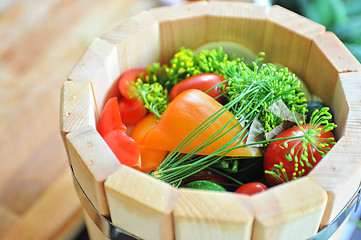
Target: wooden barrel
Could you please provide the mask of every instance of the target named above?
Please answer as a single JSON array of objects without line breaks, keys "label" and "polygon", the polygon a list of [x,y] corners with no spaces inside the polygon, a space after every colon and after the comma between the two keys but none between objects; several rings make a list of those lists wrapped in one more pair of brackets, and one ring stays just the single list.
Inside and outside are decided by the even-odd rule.
[{"label": "wooden barrel", "polygon": [[[332,32],[325,31],[325,27],[279,6],[266,7],[244,2],[201,2],[157,8],[142,12],[94,40],[71,72],[62,89],[60,127],[71,167],[78,183],[90,201],[101,215],[108,217],[115,226],[139,238],[146,239],[207,239],[251,239],[255,240],[268,239],[286,240],[310,238],[331,222],[344,207],[358,189],[361,179],[361,113],[360,109],[361,95],[361,65]],[[137,67],[145,67],[156,61],[165,63],[182,47],[195,49],[207,42],[228,41],[244,45],[254,52],[266,52],[266,62],[281,63],[302,78],[312,92],[317,95],[332,109],[337,127],[336,133],[337,143],[308,176],[277,186],[254,196],[247,196],[239,194],[177,189],[148,175],[120,164],[97,131],[96,127],[104,102],[112,95],[115,80],[125,71]],[[94,223],[86,211],[84,215],[91,239],[108,239]],[[338,239],[337,233],[332,239]]]}]

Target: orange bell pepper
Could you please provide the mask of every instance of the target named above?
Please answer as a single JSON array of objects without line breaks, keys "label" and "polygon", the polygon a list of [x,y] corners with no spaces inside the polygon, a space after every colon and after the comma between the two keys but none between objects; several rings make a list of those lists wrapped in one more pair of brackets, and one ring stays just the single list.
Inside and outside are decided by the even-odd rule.
[{"label": "orange bell pepper", "polygon": [[[199,90],[191,89],[180,93],[169,105],[160,118],[159,123],[146,134],[143,139],[141,145],[143,147],[167,151],[171,151],[177,147],[190,133],[219,110],[224,107],[211,97]],[[195,139],[193,139],[189,146],[182,150],[183,153],[188,153],[200,145],[229,122],[232,121],[222,132],[224,135],[199,151],[197,155],[207,155],[211,154],[229,142],[233,138],[243,130],[243,128],[236,119],[233,119],[234,115],[230,112],[226,110],[209,126]],[[244,147],[231,150],[226,156],[261,156],[261,152],[259,148],[251,147]],[[239,143],[239,145],[245,145],[246,139],[240,142],[247,130],[246,129],[242,136],[229,146],[228,149]]]},{"label": "orange bell pepper", "polygon": [[[135,168],[143,172],[148,172],[152,170],[156,170],[157,166],[161,163],[165,156],[168,151],[146,148],[140,145],[141,162],[141,166]],[[155,115],[150,113],[138,122],[134,127],[130,135],[131,139],[132,137],[139,146],[144,137],[149,130],[156,126],[157,120]]]}]

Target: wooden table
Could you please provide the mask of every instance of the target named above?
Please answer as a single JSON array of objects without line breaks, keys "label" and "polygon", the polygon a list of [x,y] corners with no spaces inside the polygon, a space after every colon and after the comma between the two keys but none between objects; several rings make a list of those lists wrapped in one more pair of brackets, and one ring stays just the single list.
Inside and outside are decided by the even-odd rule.
[{"label": "wooden table", "polygon": [[113,1],[91,0],[0,0],[0,220],[0,239],[70,239],[77,234],[83,225],[80,204],[73,188],[71,176],[67,163],[67,158],[59,131],[59,117],[60,89],[68,74],[92,39],[137,12],[155,6],[158,2],[147,0],[117,0]]}]

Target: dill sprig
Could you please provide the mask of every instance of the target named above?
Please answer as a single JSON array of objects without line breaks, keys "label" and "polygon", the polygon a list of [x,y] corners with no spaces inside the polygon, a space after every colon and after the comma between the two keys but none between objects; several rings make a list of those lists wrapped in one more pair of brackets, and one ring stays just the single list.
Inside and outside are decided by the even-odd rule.
[{"label": "dill sprig", "polygon": [[307,110],[306,99],[303,92],[301,90],[300,83],[296,76],[289,72],[287,68],[277,68],[272,64],[261,64],[259,67],[258,63],[253,62],[253,69],[242,62],[240,63],[229,62],[229,63],[221,65],[227,75],[228,85],[227,91],[230,101],[240,95],[243,96],[240,102],[237,103],[230,111],[235,114],[238,114],[240,108],[245,108],[243,114],[248,113],[258,105],[259,105],[255,114],[244,120],[251,121],[256,117],[260,120],[264,127],[266,132],[270,131],[285,120],[281,119],[268,110],[271,105],[279,100],[283,101],[289,109],[293,109],[300,114],[304,114]]},{"label": "dill sprig", "polygon": [[228,56],[221,47],[217,49],[207,50],[208,49],[203,50],[198,54],[194,53],[194,51],[190,49],[182,47],[179,52],[175,53],[174,57],[170,61],[169,65],[165,64],[161,65],[160,63],[154,63],[146,68],[147,74],[143,80],[143,81],[151,83],[160,83],[166,90],[170,91],[174,85],[187,78],[201,73],[215,73],[225,77],[225,73],[220,66],[222,63],[233,62],[238,63],[242,61],[242,60],[238,58],[230,61]]},{"label": "dill sprig", "polygon": [[137,81],[131,83],[131,91],[132,95],[130,97],[141,99],[144,103],[144,106],[151,112],[159,119],[169,103],[169,97],[167,89],[164,89],[162,85],[158,83],[154,83],[152,84],[144,82],[140,79],[137,79]]}]

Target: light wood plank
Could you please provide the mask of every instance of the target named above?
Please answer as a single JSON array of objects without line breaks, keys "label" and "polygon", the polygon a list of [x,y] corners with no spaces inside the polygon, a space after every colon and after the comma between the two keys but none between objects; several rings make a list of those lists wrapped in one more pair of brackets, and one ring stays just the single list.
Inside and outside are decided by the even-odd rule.
[{"label": "light wood plank", "polygon": [[347,116],[347,119],[345,124],[345,128],[344,135],[348,137],[360,139],[361,135],[361,125],[360,127],[361,117],[360,104],[361,98],[360,94],[361,84],[361,72],[348,72],[339,74],[339,86],[336,86],[336,91],[343,91],[345,101],[347,101],[347,107],[348,113],[344,114],[344,111],[340,111],[340,109],[335,108],[334,111],[338,113],[336,116],[340,115]]},{"label": "light wood plank", "polygon": [[207,34],[206,42],[215,41],[232,41],[247,47],[257,55],[259,52],[264,51],[263,42],[266,26],[266,17],[268,8],[249,3],[235,2],[226,2],[228,3],[214,1],[209,3],[209,10],[206,34]]},{"label": "light wood plank", "polygon": [[267,23],[264,40],[264,46],[263,48],[266,54],[265,61],[276,63],[279,63],[287,67],[299,77],[304,78],[306,66],[311,45],[311,40],[325,31],[325,27],[317,23],[279,6],[275,5],[270,8],[267,17]]},{"label": "light wood plank", "polygon": [[361,153],[360,146],[361,142],[359,139],[344,137],[343,136],[319,164],[310,172],[309,176],[327,191],[328,196],[328,200],[324,216],[322,217],[321,227],[323,227],[330,223],[337,215],[351,198],[358,188],[361,181],[361,159],[360,157]]},{"label": "light wood plank", "polygon": [[174,211],[175,237],[178,240],[199,239],[209,240],[242,239],[246,240],[251,238],[252,229],[254,217],[251,202],[249,196],[227,192],[204,191],[189,189],[179,189],[179,198],[176,203]]},{"label": "light wood plank", "polygon": [[207,18],[206,14],[208,13],[208,2],[202,1],[200,2],[191,3],[184,5],[177,5],[150,9],[149,12],[159,23],[160,49],[160,57],[159,61],[166,64],[181,47],[195,49],[206,42],[207,30]]},{"label": "light wood plank", "polygon": [[102,138],[96,130],[90,127],[86,127],[78,130],[74,130],[66,136],[66,143],[69,154],[69,160],[72,166],[75,175],[84,192],[95,207],[102,215],[109,216],[109,210],[104,188],[104,183],[108,176],[115,172],[120,167],[120,163]]},{"label": "light wood plank", "polygon": [[327,105],[331,105],[332,98],[328,95],[335,92],[336,83],[339,78],[339,73],[352,72],[361,70],[361,65],[336,36],[336,35],[331,32],[325,32],[314,39],[311,46],[305,74],[305,80],[311,92],[319,96]]},{"label": "light wood plank", "polygon": [[129,167],[122,165],[120,169],[108,178],[105,184],[105,189],[110,211],[111,218],[113,223],[120,228],[140,238],[159,240],[174,239],[172,212],[177,198],[177,193],[176,189],[167,184],[152,177]]},{"label": "light wood plank", "polygon": [[327,202],[327,193],[323,188],[308,177],[304,177],[293,181],[279,185],[259,194],[252,196],[251,199],[255,212],[255,221],[253,231],[252,240],[287,240],[291,239],[296,240],[304,240],[316,234],[320,224]]},{"label": "light wood plank", "polygon": [[74,130],[89,126],[96,129],[96,124],[98,117],[97,109],[96,109],[92,86],[90,82],[72,81],[68,81],[63,84],[61,93],[60,114],[60,129],[63,141],[66,134]]},{"label": "light wood plank", "polygon": [[108,92],[108,90],[113,84],[115,80],[120,74],[119,61],[118,50],[116,45],[100,38],[95,38],[79,61],[69,75],[68,79],[72,81],[83,81],[92,83],[97,109],[101,109],[106,100],[106,96]]}]

